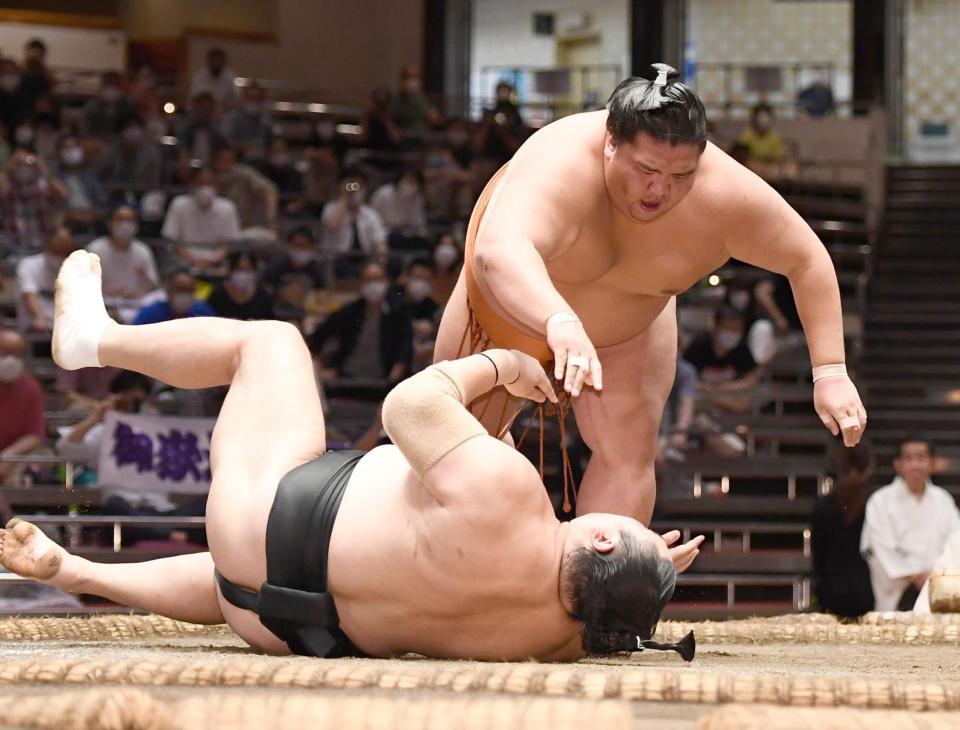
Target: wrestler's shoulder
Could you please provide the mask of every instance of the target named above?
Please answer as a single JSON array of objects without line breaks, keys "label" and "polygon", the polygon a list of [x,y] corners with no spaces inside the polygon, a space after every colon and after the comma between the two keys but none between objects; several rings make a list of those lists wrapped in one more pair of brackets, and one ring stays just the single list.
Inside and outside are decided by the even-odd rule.
[{"label": "wrestler's shoulder", "polygon": [[697,176],[697,194],[705,203],[725,206],[727,209],[734,207],[758,193],[768,193],[771,189],[760,177],[728,155],[716,145],[708,144],[702,156]]},{"label": "wrestler's shoulder", "polygon": [[546,157],[554,161],[566,161],[584,157],[602,154],[605,125],[605,112],[590,112],[567,116],[555,121],[536,131],[522,146],[539,157]]}]

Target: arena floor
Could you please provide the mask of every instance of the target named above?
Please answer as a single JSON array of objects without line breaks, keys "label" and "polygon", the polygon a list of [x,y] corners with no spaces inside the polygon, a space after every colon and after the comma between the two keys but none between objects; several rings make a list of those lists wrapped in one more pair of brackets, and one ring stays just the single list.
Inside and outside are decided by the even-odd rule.
[{"label": "arena floor", "polygon": [[812,615],[700,624],[663,623],[659,636],[672,641],[692,627],[698,634],[697,658],[687,666],[673,652],[654,652],[561,665],[434,661],[412,656],[395,660],[283,658],[256,654],[224,627],[196,627],[151,616],[104,616],[88,619],[9,619],[0,621],[0,727],[89,728],[119,729],[316,727],[321,728],[580,728],[612,730],[655,726],[659,729],[720,728],[928,728],[960,727],[960,614],[918,620],[902,615],[868,617],[862,625],[842,625],[827,617]]}]

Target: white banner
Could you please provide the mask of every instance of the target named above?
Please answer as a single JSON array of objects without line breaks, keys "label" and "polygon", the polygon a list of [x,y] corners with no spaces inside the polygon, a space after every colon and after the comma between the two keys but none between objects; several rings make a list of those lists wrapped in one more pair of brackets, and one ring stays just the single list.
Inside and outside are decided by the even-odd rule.
[{"label": "white banner", "polygon": [[208,492],[211,478],[209,457],[210,439],[216,419],[202,418],[187,418],[128,414],[109,411],[104,421],[104,432],[98,460],[98,484],[106,488],[157,492],[203,494]]}]

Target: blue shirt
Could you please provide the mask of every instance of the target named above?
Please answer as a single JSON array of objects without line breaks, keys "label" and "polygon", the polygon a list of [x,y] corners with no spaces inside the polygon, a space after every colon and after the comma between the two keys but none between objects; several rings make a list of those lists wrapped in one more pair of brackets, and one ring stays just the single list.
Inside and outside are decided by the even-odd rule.
[{"label": "blue shirt", "polygon": [[[133,322],[134,325],[150,324],[173,320],[178,318],[173,313],[167,301],[158,301],[140,308]],[[195,300],[184,317],[217,317],[216,313],[206,302]]]}]

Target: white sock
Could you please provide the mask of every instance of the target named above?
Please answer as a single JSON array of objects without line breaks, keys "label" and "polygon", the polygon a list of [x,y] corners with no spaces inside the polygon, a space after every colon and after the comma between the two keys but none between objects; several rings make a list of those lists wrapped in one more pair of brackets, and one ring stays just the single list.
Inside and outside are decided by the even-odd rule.
[{"label": "white sock", "polygon": [[53,344],[54,361],[65,370],[74,370],[86,367],[102,367],[98,352],[102,335],[109,325],[114,324],[107,314],[102,298],[99,262],[94,255],[84,251],[76,251],[69,256],[62,266],[57,279]]}]

